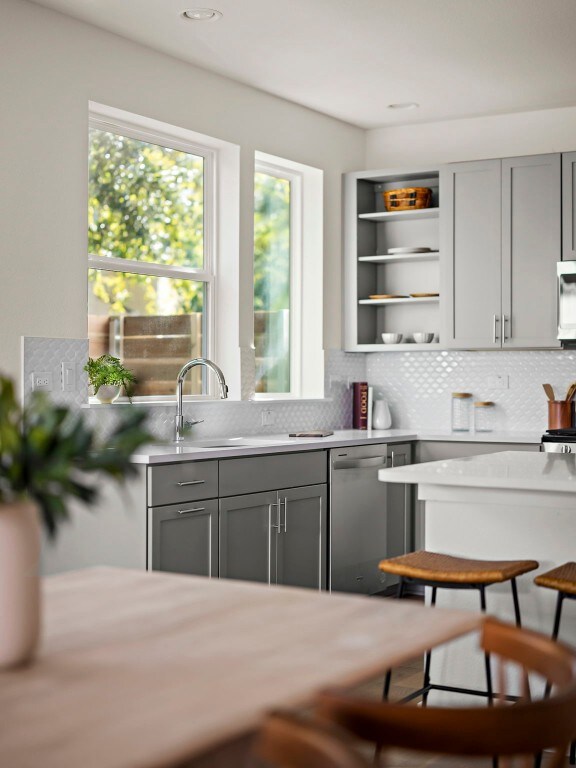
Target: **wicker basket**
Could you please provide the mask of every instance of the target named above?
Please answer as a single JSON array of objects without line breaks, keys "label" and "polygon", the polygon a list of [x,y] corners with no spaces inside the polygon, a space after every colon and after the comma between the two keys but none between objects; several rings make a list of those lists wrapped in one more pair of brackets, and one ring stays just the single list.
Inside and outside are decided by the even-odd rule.
[{"label": "wicker basket", "polygon": [[400,211],[414,209],[421,209],[430,207],[432,191],[428,188],[413,187],[415,188],[405,188],[386,191],[382,193],[385,205],[387,211]]}]

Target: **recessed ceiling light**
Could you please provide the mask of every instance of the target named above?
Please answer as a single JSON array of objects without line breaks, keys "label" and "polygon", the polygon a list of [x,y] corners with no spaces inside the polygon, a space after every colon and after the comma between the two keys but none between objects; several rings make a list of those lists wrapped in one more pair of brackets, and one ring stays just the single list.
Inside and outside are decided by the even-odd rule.
[{"label": "recessed ceiling light", "polygon": [[387,106],[388,109],[399,110],[408,110],[417,108],[421,105],[415,102],[407,102],[405,103],[392,103]]},{"label": "recessed ceiling light", "polygon": [[223,14],[218,10],[207,8],[194,8],[186,10],[182,13],[182,17],[187,20],[202,22],[210,22],[215,21],[221,18]]}]

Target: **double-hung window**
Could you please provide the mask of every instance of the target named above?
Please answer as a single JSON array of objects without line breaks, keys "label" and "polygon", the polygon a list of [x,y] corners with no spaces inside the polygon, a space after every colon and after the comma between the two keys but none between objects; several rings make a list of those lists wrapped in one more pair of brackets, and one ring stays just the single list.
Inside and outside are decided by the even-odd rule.
[{"label": "double-hung window", "polygon": [[[212,357],[214,352],[215,262],[215,150],[188,139],[183,131],[171,133],[169,125],[163,131],[93,110],[90,119],[89,133],[88,316],[90,357],[110,352],[136,374],[135,396],[173,396],[177,373],[185,362],[195,357]],[[207,394],[205,369],[196,367],[186,381],[186,394]]]},{"label": "double-hung window", "polygon": [[318,397],[324,394],[322,337],[323,213],[323,174],[319,169],[258,152],[255,158],[254,193],[254,311],[255,393],[257,399]]}]

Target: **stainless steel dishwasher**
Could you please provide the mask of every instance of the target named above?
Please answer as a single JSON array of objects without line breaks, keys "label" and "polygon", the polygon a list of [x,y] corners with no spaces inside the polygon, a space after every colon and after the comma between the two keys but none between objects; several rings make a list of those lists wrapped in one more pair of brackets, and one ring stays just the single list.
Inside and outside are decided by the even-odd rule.
[{"label": "stainless steel dishwasher", "polygon": [[378,470],[411,462],[411,445],[372,444],[331,449],[330,455],[330,589],[336,591],[372,594],[382,591],[391,586],[389,577],[379,571],[378,564],[381,559],[401,554],[411,549],[411,492],[407,486],[390,486],[378,480]]}]

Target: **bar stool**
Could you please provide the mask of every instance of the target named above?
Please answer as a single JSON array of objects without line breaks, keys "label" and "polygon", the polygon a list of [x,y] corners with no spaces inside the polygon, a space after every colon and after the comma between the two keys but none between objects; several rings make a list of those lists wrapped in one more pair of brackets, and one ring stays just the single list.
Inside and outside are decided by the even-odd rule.
[{"label": "bar stool", "polygon": [[[535,584],[542,587],[552,589],[557,591],[557,601],[553,628],[551,636],[553,640],[557,639],[559,632],[562,614],[563,605],[564,599],[569,599],[576,600],[576,562],[568,562],[538,576],[533,580]],[[570,765],[576,764],[576,742],[572,742],[570,750]],[[545,696],[548,697],[550,693],[550,685],[546,686]]]},{"label": "bar stool", "polygon": [[[436,605],[437,589],[473,589],[479,591],[481,611],[486,613],[486,601],[485,590],[487,586],[510,581],[513,600],[516,626],[521,627],[521,619],[516,581],[516,577],[538,568],[539,562],[532,560],[492,561],[463,558],[427,551],[418,551],[410,554],[384,560],[379,563],[379,570],[399,577],[397,598],[402,598],[406,584],[411,584],[432,587],[431,606]],[[424,678],[422,687],[402,700],[407,702],[422,695],[422,704],[426,705],[428,694],[431,690],[438,690],[485,696],[491,705],[493,698],[493,690],[489,654],[485,653],[485,664],[487,687],[486,691],[431,683],[430,676],[431,650],[425,654]],[[386,673],[383,695],[384,699],[388,699],[392,670]]]}]

